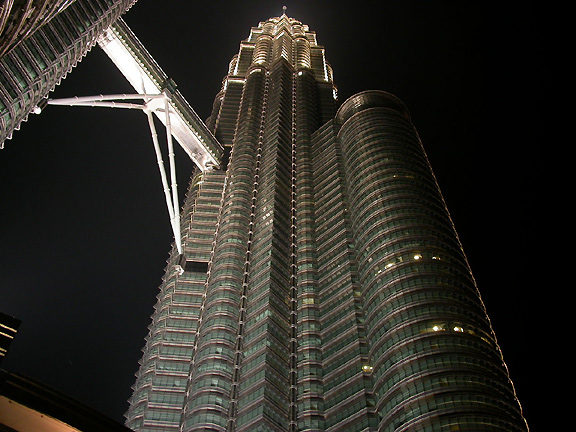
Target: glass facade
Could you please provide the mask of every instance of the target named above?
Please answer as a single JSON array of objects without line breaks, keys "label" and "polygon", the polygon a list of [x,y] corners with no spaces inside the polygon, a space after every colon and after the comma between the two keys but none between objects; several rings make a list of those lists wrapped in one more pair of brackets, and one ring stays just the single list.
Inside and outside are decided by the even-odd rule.
[{"label": "glass facade", "polygon": [[0,9],[0,57],[10,51],[23,40],[30,36],[39,28],[65,9],[76,0],[34,0],[30,1],[22,0],[12,0],[10,1],[5,1]]},{"label": "glass facade", "polygon": [[[189,260],[185,263],[178,262],[179,255],[175,249],[168,261],[167,272],[160,289],[154,315],[134,389],[133,395],[130,401],[131,407],[128,423],[135,430],[167,430],[177,430],[180,423],[181,411],[185,396],[189,370],[195,343],[195,338],[205,291],[206,273],[214,239],[215,225],[220,206],[224,173],[215,171],[207,173],[197,172],[192,176],[182,217],[183,250]],[[176,264],[184,267],[184,273],[174,271]]]},{"label": "glass facade", "polygon": [[357,94],[338,106],[331,68],[326,62],[324,49],[307,26],[282,14],[254,27],[231,62],[207,124],[227,151],[221,169],[194,173],[182,214],[185,263],[173,252],[170,256],[128,410],[127,425],[136,431],[294,432],[299,431],[524,431],[528,430],[482,302],[436,181],[408,112],[397,98],[379,90]]},{"label": "glass facade", "polygon": [[96,43],[98,37],[127,10],[134,4],[136,0],[77,0],[70,4],[65,2],[61,4],[62,10],[0,58],[0,149],[5,140],[11,138],[12,134],[28,116],[66,76]]}]

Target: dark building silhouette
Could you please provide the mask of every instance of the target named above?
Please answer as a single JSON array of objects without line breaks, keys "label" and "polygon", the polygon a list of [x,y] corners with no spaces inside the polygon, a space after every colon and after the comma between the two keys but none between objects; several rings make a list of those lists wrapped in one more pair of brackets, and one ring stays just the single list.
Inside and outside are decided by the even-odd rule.
[{"label": "dark building silhouette", "polygon": [[108,418],[73,399],[27,376],[0,370],[0,431],[7,432],[130,432],[129,428]]},{"label": "dark building silhouette", "polygon": [[339,106],[330,68],[312,30],[284,14],[255,26],[232,60],[206,125],[228,152],[220,167],[193,174],[181,218],[183,255],[172,252],[156,304],[127,417],[127,425],[136,431],[442,431],[526,431],[527,427],[493,331],[457,235],[425,153],[406,107],[393,95],[380,91],[366,91],[353,96]]},{"label": "dark building silhouette", "polygon": [[11,344],[16,335],[21,322],[16,318],[6,314],[0,312],[0,364],[6,355]]}]

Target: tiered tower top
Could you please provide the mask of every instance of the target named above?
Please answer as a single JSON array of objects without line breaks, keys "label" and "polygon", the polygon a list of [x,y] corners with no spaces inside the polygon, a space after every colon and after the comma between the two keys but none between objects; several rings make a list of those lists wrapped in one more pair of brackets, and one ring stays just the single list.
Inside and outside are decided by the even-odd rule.
[{"label": "tiered tower top", "polygon": [[259,23],[258,27],[253,27],[248,38],[241,42],[239,53],[234,56],[230,64],[228,77],[246,77],[254,67],[261,67],[268,68],[280,58],[284,58],[295,70],[310,69],[314,71],[317,81],[327,83],[333,83],[332,69],[325,59],[324,47],[318,45],[315,32],[311,31],[308,26],[293,18],[288,17],[285,13],[279,17],[274,17]]}]

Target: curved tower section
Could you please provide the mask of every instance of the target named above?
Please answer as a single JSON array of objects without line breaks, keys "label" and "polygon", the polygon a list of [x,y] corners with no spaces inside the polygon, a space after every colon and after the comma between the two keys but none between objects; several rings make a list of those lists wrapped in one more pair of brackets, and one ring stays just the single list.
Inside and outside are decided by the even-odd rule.
[{"label": "curved tower section", "polygon": [[336,89],[323,49],[307,26],[283,14],[255,26],[231,62],[206,124],[226,150],[221,170],[208,171],[194,176],[182,214],[186,263],[171,253],[127,416],[129,426],[136,431],[291,432],[378,432],[471,430],[480,431],[527,431],[526,426],[496,340],[456,233],[408,111],[398,99],[386,92],[370,91],[352,96],[337,110]]},{"label": "curved tower section", "polygon": [[74,0],[34,0],[30,1],[20,0],[13,0],[9,1],[4,1],[0,13],[0,58],[12,49],[59,13],[66,9]]},{"label": "curved tower section", "polygon": [[466,259],[424,151],[404,105],[396,97],[384,92],[369,91],[355,95],[341,106],[335,118],[338,128],[337,140],[341,149],[351,225],[354,237],[366,332],[369,343],[368,360],[371,371],[380,431],[439,430],[525,431],[525,425],[498,346]]},{"label": "curved tower section", "polygon": [[[18,130],[22,121],[26,121],[30,113],[37,112],[49,94],[83,58],[95,44],[104,31],[134,4],[137,0],[83,0],[63,1],[55,2],[37,1],[35,6],[31,6],[31,1],[26,2],[30,10],[25,12],[26,19],[21,19],[20,29],[11,29],[15,32],[10,39],[0,41],[0,53],[4,47],[9,51],[0,54],[0,149],[3,148],[4,141],[11,138],[14,130]],[[10,10],[7,5],[12,2],[6,2],[0,10],[0,26],[2,23],[2,14]],[[18,2],[20,8],[24,8],[24,2]],[[9,45],[3,47],[4,42]]]}]

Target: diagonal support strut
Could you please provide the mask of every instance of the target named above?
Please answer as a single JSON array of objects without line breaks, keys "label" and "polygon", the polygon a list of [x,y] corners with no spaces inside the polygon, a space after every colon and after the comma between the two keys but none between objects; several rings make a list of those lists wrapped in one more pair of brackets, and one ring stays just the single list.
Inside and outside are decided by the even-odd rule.
[{"label": "diagonal support strut", "polygon": [[[104,95],[48,100],[48,104],[55,105],[100,107],[134,109],[138,109],[144,112],[147,116],[160,174],[163,189],[176,245],[179,254],[183,255],[181,235],[178,192],[177,187],[175,158],[170,117],[171,111],[169,101],[169,96],[165,93],[159,94],[128,94]],[[171,185],[169,184],[156,129],[153,118],[153,113],[164,113],[165,119]],[[142,99],[143,103],[125,102]],[[181,266],[177,271],[182,272]]]}]

